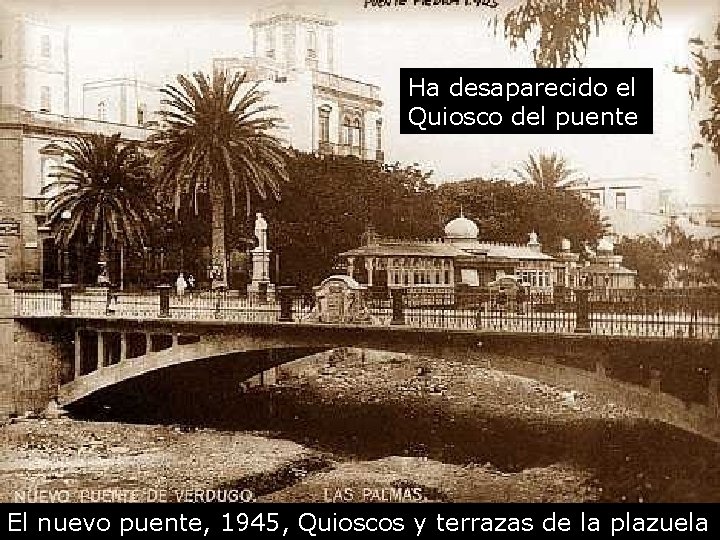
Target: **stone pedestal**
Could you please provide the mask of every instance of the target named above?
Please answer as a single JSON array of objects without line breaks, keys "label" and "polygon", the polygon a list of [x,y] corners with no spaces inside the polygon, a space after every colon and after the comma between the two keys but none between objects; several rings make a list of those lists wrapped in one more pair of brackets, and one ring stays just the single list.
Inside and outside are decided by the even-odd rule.
[{"label": "stone pedestal", "polygon": [[275,287],[270,281],[270,257],[271,251],[257,248],[251,251],[252,259],[252,280],[248,287],[248,294],[256,296],[265,296],[268,298],[273,298],[275,293]]}]

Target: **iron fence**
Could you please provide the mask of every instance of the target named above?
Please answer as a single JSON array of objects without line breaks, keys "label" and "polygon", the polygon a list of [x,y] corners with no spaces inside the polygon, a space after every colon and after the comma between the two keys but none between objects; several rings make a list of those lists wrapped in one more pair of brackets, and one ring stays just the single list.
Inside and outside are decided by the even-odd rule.
[{"label": "iron fence", "polygon": [[[597,335],[698,339],[720,339],[720,293],[715,290],[653,290],[643,289],[600,291],[587,290],[565,291],[561,295],[549,293],[515,293],[488,291],[468,292],[444,289],[437,291],[364,291],[364,301],[368,325],[402,324],[413,327],[533,333],[562,333],[585,332]],[[65,315],[96,317],[151,318],[166,317],[175,320],[214,320],[267,323],[282,322],[308,323],[318,321],[316,300],[312,293],[280,290],[276,294],[243,296],[233,291],[196,292],[179,296],[165,290],[137,293],[93,291],[14,291],[14,315],[50,317]]]},{"label": "iron fence", "polygon": [[720,339],[720,295],[717,290],[703,289],[631,289],[622,290],[593,291],[589,298],[590,325],[592,333],[603,335],[629,335],[649,337],[670,337],[708,339]]}]

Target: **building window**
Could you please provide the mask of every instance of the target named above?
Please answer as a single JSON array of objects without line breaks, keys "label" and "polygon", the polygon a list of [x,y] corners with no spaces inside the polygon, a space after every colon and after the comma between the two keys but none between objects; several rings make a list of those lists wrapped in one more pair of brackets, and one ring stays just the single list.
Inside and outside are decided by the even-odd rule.
[{"label": "building window", "polygon": [[50,58],[51,54],[51,44],[49,35],[43,35],[41,38],[41,56],[44,58]]},{"label": "building window", "polygon": [[147,107],[145,104],[141,104],[138,106],[137,113],[137,122],[139,126],[143,126],[145,124],[147,113],[146,115]]},{"label": "building window", "polygon": [[40,112],[50,112],[51,108],[51,94],[49,86],[42,86],[40,89]]},{"label": "building window", "polygon": [[317,69],[318,62],[317,59],[317,34],[315,30],[312,29],[307,32],[306,47],[307,48],[306,55],[306,59],[308,66],[314,69]]},{"label": "building window", "polygon": [[41,170],[40,187],[41,191],[52,185],[55,181],[55,177],[51,175],[55,174],[55,167],[57,166],[57,162],[54,158],[48,157],[42,157],[41,160]]},{"label": "building window", "polygon": [[600,193],[590,193],[589,196],[589,200],[595,205],[599,207],[601,204],[601,198]]},{"label": "building window", "polygon": [[376,150],[381,151],[382,149],[382,119],[378,119],[377,121],[376,119]]},{"label": "building window", "polygon": [[107,107],[106,102],[102,101],[98,103],[97,110],[97,117],[99,121],[107,121]]},{"label": "building window", "polygon": [[296,65],[296,28],[295,24],[289,23],[285,23],[283,26],[283,36],[282,34],[284,51],[283,56],[283,61],[287,63],[290,68]]},{"label": "building window", "polygon": [[361,129],[361,125],[360,120],[356,118],[353,122],[352,127],[352,131],[351,146],[359,149],[362,145],[361,136],[362,134]]},{"label": "building window", "polygon": [[343,117],[342,130],[342,139],[341,141],[343,145],[348,146],[352,146],[352,120],[347,116]]},{"label": "building window", "polygon": [[265,33],[265,39],[266,57],[271,58],[275,58],[275,36],[273,28],[266,28]]},{"label": "building window", "polygon": [[625,192],[618,192],[616,195],[616,209],[622,210],[626,210],[627,208],[627,196]]},{"label": "building window", "polygon": [[325,108],[320,108],[319,113],[319,134],[321,143],[329,143],[330,139],[329,128],[329,110]]}]

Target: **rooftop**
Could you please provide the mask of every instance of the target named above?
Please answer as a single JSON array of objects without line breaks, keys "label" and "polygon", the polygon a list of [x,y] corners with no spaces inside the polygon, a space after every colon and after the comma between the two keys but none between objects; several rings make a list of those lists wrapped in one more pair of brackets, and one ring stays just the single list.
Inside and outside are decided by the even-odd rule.
[{"label": "rooftop", "polygon": [[341,256],[347,257],[362,256],[371,256],[386,257],[390,256],[407,257],[424,257],[447,258],[466,256],[469,254],[451,245],[439,242],[387,241],[381,241],[380,243],[362,246],[358,248],[342,253]]}]

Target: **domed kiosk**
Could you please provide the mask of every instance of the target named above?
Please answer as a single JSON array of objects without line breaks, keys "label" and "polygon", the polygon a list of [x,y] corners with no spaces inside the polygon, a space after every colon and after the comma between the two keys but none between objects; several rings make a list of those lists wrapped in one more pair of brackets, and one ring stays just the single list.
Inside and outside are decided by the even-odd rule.
[{"label": "domed kiosk", "polygon": [[473,221],[465,217],[461,212],[460,216],[453,219],[445,225],[444,231],[445,233],[445,239],[451,242],[457,241],[472,240],[477,241],[479,234],[479,228]]},{"label": "domed kiosk", "polygon": [[530,234],[530,241],[525,244],[516,244],[480,241],[478,225],[461,211],[459,216],[447,222],[444,228],[444,238],[436,240],[417,240],[380,238],[376,233],[364,235],[364,245],[339,255],[347,262],[347,274],[362,284],[375,288],[379,287],[386,288],[400,287],[419,291],[440,292],[454,291],[458,287],[486,287],[500,276],[514,276],[532,289],[547,292],[552,291],[552,257],[542,252],[537,233]]}]

